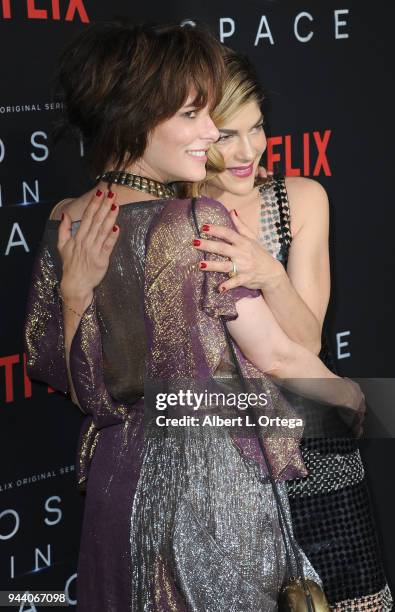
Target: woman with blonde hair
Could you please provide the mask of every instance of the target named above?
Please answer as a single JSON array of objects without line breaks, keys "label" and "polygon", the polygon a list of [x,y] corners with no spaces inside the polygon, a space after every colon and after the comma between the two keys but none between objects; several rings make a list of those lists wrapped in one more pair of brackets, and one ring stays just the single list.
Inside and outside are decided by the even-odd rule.
[{"label": "woman with blonde hair", "polygon": [[[228,273],[230,278],[219,285],[219,290],[230,291],[239,286],[259,289],[270,311],[273,325],[279,325],[288,338],[316,354],[333,370],[333,361],[324,335],[321,345],[321,334],[330,293],[330,274],[328,244],[329,215],[327,195],[320,184],[308,178],[278,178],[255,179],[261,157],[267,147],[261,106],[263,94],[254,70],[247,58],[226,50],[225,55],[225,80],[222,100],[213,112],[213,119],[220,132],[219,140],[209,148],[206,179],[187,187],[189,195],[203,195],[219,200],[229,210],[235,229],[213,224],[205,224],[203,237],[194,247],[217,258],[199,263],[203,274]],[[315,419],[312,437],[303,439],[301,448],[309,476],[286,482],[296,538],[322,579],[325,591],[334,610],[376,610],[382,612],[392,609],[392,600],[383,569],[372,516],[364,470],[356,440],[347,434],[335,410],[310,407],[310,417]],[[306,379],[313,374],[307,368],[304,375]],[[278,372],[272,370],[270,374],[279,379]]]}]

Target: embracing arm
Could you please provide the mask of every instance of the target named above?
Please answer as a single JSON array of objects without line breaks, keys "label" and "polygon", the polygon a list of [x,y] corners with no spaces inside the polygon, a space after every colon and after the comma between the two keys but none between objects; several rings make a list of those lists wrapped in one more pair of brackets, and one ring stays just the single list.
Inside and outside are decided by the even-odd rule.
[{"label": "embracing arm", "polygon": [[316,354],[320,353],[322,327],[330,295],[330,267],[328,246],[329,218],[328,198],[324,189],[318,182],[303,178],[286,179],[291,211],[291,228],[293,237],[289,251],[287,270],[280,264],[278,277],[271,278],[263,285],[262,292],[266,302],[273,313],[280,326],[290,339]]},{"label": "embracing arm", "polygon": [[304,347],[291,340],[280,327],[273,314],[263,298],[259,296],[253,299],[243,298],[238,301],[236,306],[238,315],[236,319],[227,322],[228,328],[233,338],[247,359],[263,372],[281,380],[281,383],[292,391],[313,399],[336,406],[342,406],[355,410],[359,409],[363,396],[358,385],[352,381],[337,376],[328,369],[317,356]]},{"label": "embracing arm", "polygon": [[[208,293],[216,307],[213,311],[215,316],[224,315],[231,335],[246,358],[259,370],[283,381],[283,385],[302,395],[331,405],[348,407],[355,410],[359,410],[363,395],[358,385],[349,379],[339,377],[329,370],[313,352],[291,340],[282,328],[260,292],[258,275],[251,276],[253,287],[244,282],[246,276],[243,271],[232,278],[227,278],[224,273],[230,269],[231,261],[224,259],[244,252],[245,269],[252,269],[256,250],[255,244],[251,249],[246,240],[230,226],[235,225],[234,220],[222,204],[213,200],[202,199],[198,200],[200,207],[199,226],[207,221],[212,221],[203,231],[210,236],[215,236],[214,241],[199,237],[199,244],[193,248],[205,252],[204,269],[209,271],[206,284],[211,289]],[[222,306],[233,303],[235,307],[233,311]],[[217,288],[227,286],[229,291],[219,292]],[[244,294],[239,298],[241,288]],[[273,260],[272,255],[265,253]],[[201,259],[197,265],[201,266]]]},{"label": "embracing arm", "polygon": [[[87,293],[85,296],[81,295],[76,299],[70,299],[67,306],[62,298],[65,293],[60,282],[57,286],[58,296],[61,301],[61,306],[59,316],[64,320],[59,322],[59,327],[63,329],[63,337],[64,355],[68,385],[71,401],[82,410],[77,398],[73,382],[70,371],[70,348],[77,329],[85,315],[85,311],[90,307],[92,309],[93,292]],[[67,209],[67,204],[72,201],[70,197],[59,202],[52,210],[49,219],[52,220],[61,220],[63,213],[63,209]]]},{"label": "embracing arm", "polygon": [[72,220],[69,208],[64,210],[63,218],[59,226],[57,247],[62,261],[62,277],[60,288],[63,304],[64,340],[64,348],[67,371],[73,401],[79,405],[83,411],[93,415],[95,424],[98,428],[124,421],[129,406],[112,398],[105,385],[102,342],[94,289],[100,284],[107,271],[111,254],[116,243],[119,232],[119,227],[114,225],[118,210],[114,203],[114,193],[105,198],[102,192],[96,192],[82,212],[80,225],[75,234],[72,233]]},{"label": "embracing arm", "polygon": [[[67,301],[67,305],[63,302],[62,312],[63,316],[64,334],[64,348],[68,380],[70,391],[71,399],[73,403],[81,407],[76,394],[70,369],[70,352],[72,343],[78,328],[84,322],[80,320],[93,313],[85,311],[93,309],[92,301],[93,299],[93,292],[84,296],[80,296],[79,298],[71,297]],[[62,286],[60,283],[60,291],[63,296]],[[100,333],[98,329],[96,333]]]},{"label": "embracing arm", "polygon": [[[329,299],[330,287],[330,274],[328,244],[328,201],[325,191],[318,182],[309,179],[297,177],[286,179],[291,211],[291,227],[293,238],[289,252],[287,271],[283,267],[282,263],[273,257],[252,231],[237,215],[234,210],[229,213],[235,229],[225,225],[210,224],[205,232],[208,238],[200,241],[200,245],[196,246],[199,250],[220,254],[234,261],[238,271],[237,275],[223,281],[220,285],[228,290],[238,286],[260,290],[279,325],[291,340],[318,354],[321,346],[321,331]],[[214,271],[228,272],[232,269],[231,261],[209,262],[203,272],[210,274]],[[212,236],[220,240],[211,240]],[[207,215],[207,223],[211,219]]]},{"label": "embracing arm", "polygon": [[65,355],[70,386],[73,401],[86,413],[91,414],[96,427],[99,428],[123,422],[131,406],[126,402],[121,402],[112,397],[107,388],[104,377],[104,371],[102,339],[96,307],[96,297],[93,291],[84,297],[66,293],[67,297],[63,306],[64,319]]},{"label": "embracing arm", "polygon": [[[113,200],[94,196],[83,214],[82,231],[77,238],[71,233],[71,217],[64,207],[64,220],[59,224],[58,245],[63,270],[59,284],[59,273],[55,273],[53,248],[43,248],[37,257],[33,274],[26,319],[25,332],[28,372],[32,379],[38,379],[65,393],[70,392],[72,401],[80,407],[83,412],[91,415],[97,428],[123,421],[128,407],[112,398],[105,385],[101,336],[94,291],[106,272],[110,256],[119,232],[112,231],[117,212],[110,207]],[[60,220],[60,212],[56,216],[51,214],[51,219]]]}]

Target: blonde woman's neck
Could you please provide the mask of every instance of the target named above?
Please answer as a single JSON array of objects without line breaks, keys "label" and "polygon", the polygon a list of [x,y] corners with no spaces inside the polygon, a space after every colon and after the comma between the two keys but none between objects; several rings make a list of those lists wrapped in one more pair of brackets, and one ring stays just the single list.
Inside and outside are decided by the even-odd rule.
[{"label": "blonde woman's neck", "polygon": [[228,191],[222,190],[208,183],[202,188],[202,194],[221,202],[229,211],[235,208],[238,212],[241,211],[246,210],[255,205],[259,196],[259,188],[255,187],[253,188],[245,194],[236,194]]}]

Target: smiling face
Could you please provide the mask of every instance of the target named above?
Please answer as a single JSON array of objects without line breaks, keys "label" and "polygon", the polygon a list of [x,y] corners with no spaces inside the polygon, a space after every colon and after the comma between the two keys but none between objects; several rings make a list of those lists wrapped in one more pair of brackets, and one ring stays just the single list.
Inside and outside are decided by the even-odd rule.
[{"label": "smiling face", "polygon": [[263,117],[258,103],[253,99],[246,103],[225,123],[219,128],[220,134],[219,140],[213,145],[223,158],[225,169],[208,182],[207,186],[211,191],[215,190],[218,198],[224,191],[236,195],[247,195],[253,190],[255,176],[260,159],[267,146],[267,142],[263,126]]},{"label": "smiling face", "polygon": [[194,97],[190,95],[183,106],[173,116],[156,126],[149,136],[147,146],[143,156],[136,164],[140,173],[162,182],[183,181],[194,182],[204,180],[206,173],[207,151],[210,145],[218,139],[219,133],[210,116],[210,110],[208,105],[201,109],[196,108],[193,103]]}]

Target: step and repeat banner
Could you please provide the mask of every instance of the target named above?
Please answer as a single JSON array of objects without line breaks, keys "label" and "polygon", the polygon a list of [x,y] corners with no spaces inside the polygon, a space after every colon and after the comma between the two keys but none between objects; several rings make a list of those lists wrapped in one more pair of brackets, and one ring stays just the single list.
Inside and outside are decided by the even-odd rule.
[{"label": "step and repeat banner", "polygon": [[[0,411],[0,590],[60,590],[74,606],[76,568],[84,498],[76,489],[74,462],[81,415],[77,407],[45,385],[30,382],[26,374],[21,333],[31,267],[49,210],[61,199],[76,195],[91,186],[85,165],[83,144],[65,140],[55,144],[52,133],[61,109],[53,94],[53,76],[61,47],[77,32],[96,21],[123,16],[139,21],[207,23],[223,43],[247,54],[255,64],[267,95],[264,109],[269,137],[266,164],[291,176],[310,176],[321,182],[329,193],[331,221],[330,233],[332,296],[325,326],[340,374],[374,382],[394,378],[394,318],[393,277],[394,264],[393,147],[393,102],[389,93],[394,82],[390,49],[392,20],[388,3],[247,0],[241,4],[233,0],[210,2],[148,0],[142,3],[123,0],[0,0],[0,266],[1,270]],[[395,573],[394,495],[392,470],[395,460],[395,444],[374,414],[370,425],[381,439],[362,442],[389,579],[393,586]],[[395,410],[389,393],[382,408],[383,414]],[[25,609],[41,609],[28,604]]]}]

